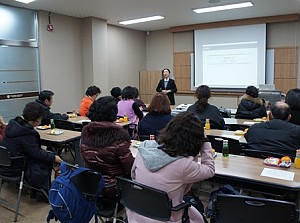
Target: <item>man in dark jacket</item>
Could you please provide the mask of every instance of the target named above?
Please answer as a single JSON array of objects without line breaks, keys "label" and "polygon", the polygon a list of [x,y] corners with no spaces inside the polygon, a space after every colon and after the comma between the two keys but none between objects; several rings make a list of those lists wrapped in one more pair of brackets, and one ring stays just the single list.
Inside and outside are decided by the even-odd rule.
[{"label": "man in dark jacket", "polygon": [[271,105],[271,120],[267,122],[256,124],[250,127],[248,131],[245,135],[249,148],[256,150],[261,150],[267,152],[273,152],[278,153],[292,157],[295,157],[296,150],[300,148],[300,126],[298,126],[288,122],[291,117],[290,113],[290,109],[289,105],[283,102],[277,102]]},{"label": "man in dark jacket", "polygon": [[45,91],[40,92],[38,99],[36,99],[36,102],[39,103],[43,106],[46,113],[46,114],[41,124],[43,125],[47,125],[50,123],[50,119],[55,119],[66,120],[68,119],[68,115],[67,114],[53,113],[50,111],[53,100],[54,93],[53,92],[48,90],[43,90]]}]

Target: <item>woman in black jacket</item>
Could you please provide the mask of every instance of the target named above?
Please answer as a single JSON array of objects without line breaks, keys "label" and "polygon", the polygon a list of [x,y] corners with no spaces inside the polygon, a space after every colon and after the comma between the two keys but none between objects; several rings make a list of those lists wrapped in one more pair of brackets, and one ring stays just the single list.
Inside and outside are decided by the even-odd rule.
[{"label": "woman in black jacket", "polygon": [[236,115],[235,116],[236,118],[249,119],[267,117],[266,109],[264,103],[263,99],[258,98],[258,89],[254,86],[248,86],[246,90],[246,94],[245,94],[241,97],[241,101],[237,109]]},{"label": "woman in black jacket", "polygon": [[[23,111],[23,115],[14,119],[10,120],[6,128],[4,138],[1,145],[5,146],[10,152],[12,157],[19,156],[25,156],[26,160],[25,179],[32,186],[43,189],[47,191],[49,190],[50,176],[53,164],[54,163],[61,163],[62,161],[60,157],[41,148],[40,141],[40,134],[33,128],[40,124],[45,114],[43,106],[36,102],[29,102],[25,107]],[[22,162],[15,163],[10,167],[6,167],[0,166],[0,172],[8,176],[20,175],[21,172],[24,167]]]}]

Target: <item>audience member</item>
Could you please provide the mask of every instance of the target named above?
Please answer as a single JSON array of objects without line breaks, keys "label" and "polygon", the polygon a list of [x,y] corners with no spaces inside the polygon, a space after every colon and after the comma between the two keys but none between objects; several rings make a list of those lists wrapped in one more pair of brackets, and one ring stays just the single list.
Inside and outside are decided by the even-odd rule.
[{"label": "audience member", "polygon": [[[21,156],[26,156],[26,163],[25,180],[31,185],[37,188],[41,188],[48,192],[50,186],[51,172],[53,163],[61,163],[62,161],[60,157],[52,153],[43,150],[40,145],[40,137],[38,132],[33,128],[39,125],[45,114],[44,106],[36,102],[29,102],[24,108],[22,116],[10,120],[7,126],[2,144],[4,146],[8,149],[12,157]],[[24,166],[23,162],[14,162],[12,167],[8,167],[0,166],[0,173],[9,176],[20,175]],[[39,200],[42,194],[35,194],[33,191],[32,196],[36,195]]]},{"label": "audience member", "polygon": [[[117,107],[116,100],[110,96],[102,97],[93,102],[89,110],[88,117],[91,119],[91,123],[85,126],[82,131],[81,140],[81,153],[87,167],[91,168],[100,172],[104,176],[106,184],[115,183],[116,181],[115,176],[121,176],[130,178],[130,171],[134,160],[130,151],[129,148],[131,144],[131,138],[126,130],[114,122],[117,117]],[[104,206],[113,205],[115,204],[115,189],[113,188],[105,189],[103,198],[101,202]]]},{"label": "audience member", "polygon": [[0,144],[1,144],[5,133],[6,125],[6,124],[2,116],[0,116]]},{"label": "audience member", "polygon": [[259,93],[258,89],[254,86],[248,86],[246,89],[246,94],[243,95],[239,104],[237,110],[235,117],[237,118],[250,119],[258,118],[267,117],[267,115],[264,101],[262,99],[258,98],[258,93]]},{"label": "audience member", "polygon": [[289,90],[286,96],[285,102],[290,106],[291,112],[291,117],[289,121],[290,122],[297,125],[300,125],[300,89],[298,88],[293,89]]},{"label": "audience member", "polygon": [[134,98],[133,100],[135,101],[142,111],[147,111],[147,107],[145,103],[139,98],[139,92],[138,88],[134,87],[133,88],[133,89],[135,93]]},{"label": "audience member", "polygon": [[50,119],[55,119],[66,120],[68,119],[68,115],[66,113],[62,114],[58,113],[53,113],[50,111],[53,100],[54,93],[53,92],[48,90],[45,90],[40,92],[38,99],[36,99],[36,102],[42,105],[46,113],[45,117],[44,118],[41,123],[43,125],[49,124],[50,123]]},{"label": "audience member", "polygon": [[131,121],[133,125],[131,127],[130,125],[129,132],[132,137],[133,135],[139,122],[143,117],[143,113],[140,109],[137,103],[134,102],[134,100],[135,92],[133,88],[134,87],[128,86],[122,90],[122,100],[118,102],[118,116],[127,116],[129,121]]},{"label": "audience member", "polygon": [[170,102],[168,98],[165,94],[161,93],[158,93],[154,95],[148,108],[148,112],[146,116],[139,122],[138,128],[138,132],[139,136],[146,136],[153,135],[157,136],[159,131],[160,130],[166,126],[166,124],[174,117],[171,115],[171,111]]},{"label": "audience member", "polygon": [[245,139],[247,140],[249,148],[256,150],[262,150],[266,152],[273,152],[278,153],[292,157],[295,157],[296,153],[296,150],[300,148],[300,126],[292,124],[288,122],[291,117],[290,113],[290,109],[289,105],[283,102],[276,102],[270,106],[271,111],[270,115],[272,120],[256,124],[250,127],[245,135]]},{"label": "audience member", "polygon": [[117,101],[118,103],[121,99],[121,95],[122,91],[120,87],[113,87],[110,92],[112,97],[114,97]]},{"label": "audience member", "polygon": [[79,114],[82,116],[86,116],[92,103],[93,103],[101,92],[100,88],[96,86],[91,86],[87,88],[84,98],[81,101],[79,109]]},{"label": "audience member", "polygon": [[[158,138],[158,144],[155,140],[145,141],[140,144],[139,151],[133,165],[131,173],[132,179],[145,185],[167,192],[174,206],[182,202],[184,197],[190,190],[194,182],[198,182],[212,177],[215,171],[214,162],[211,145],[209,142],[204,142],[204,129],[199,119],[193,114],[189,112],[182,112],[173,118],[161,132]],[[140,215],[128,209],[126,211],[128,222],[159,222]],[[204,221],[200,212],[192,206],[188,210],[190,219],[190,223],[203,223]],[[171,212],[171,217],[169,222],[181,222],[183,211]],[[201,159],[198,159],[199,153],[201,154]]]},{"label": "audience member", "polygon": [[211,91],[209,87],[206,85],[201,85],[196,89],[195,96],[197,100],[194,104],[189,107],[188,110],[189,111],[193,113],[200,119],[203,124],[205,123],[206,119],[209,119],[211,127],[211,128],[224,129],[225,127],[225,123],[223,118],[217,107],[208,103],[208,99],[209,99],[211,95]]},{"label": "audience member", "polygon": [[172,105],[175,105],[175,99],[174,95],[177,91],[177,87],[174,80],[170,78],[170,70],[166,68],[162,70],[162,77],[163,77],[159,82],[156,89],[157,92],[161,92],[167,95],[170,101],[171,106]]}]

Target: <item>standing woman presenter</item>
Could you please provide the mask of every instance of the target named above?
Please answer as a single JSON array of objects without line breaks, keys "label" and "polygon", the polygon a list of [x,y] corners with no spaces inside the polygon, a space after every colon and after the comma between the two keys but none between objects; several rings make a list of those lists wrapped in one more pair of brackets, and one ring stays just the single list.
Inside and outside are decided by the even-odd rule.
[{"label": "standing woman presenter", "polygon": [[156,90],[157,92],[161,92],[167,95],[170,101],[170,105],[175,105],[175,101],[174,94],[175,93],[177,92],[177,88],[174,80],[170,78],[170,70],[167,68],[166,68],[162,70],[162,73],[163,79],[160,80],[157,86]]}]

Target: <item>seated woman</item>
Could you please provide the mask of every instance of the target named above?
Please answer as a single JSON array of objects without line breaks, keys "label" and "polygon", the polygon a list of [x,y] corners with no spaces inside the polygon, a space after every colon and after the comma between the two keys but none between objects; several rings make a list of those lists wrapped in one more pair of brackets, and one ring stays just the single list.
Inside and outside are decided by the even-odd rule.
[{"label": "seated woman", "polygon": [[[62,161],[60,157],[41,148],[40,143],[40,137],[38,132],[33,128],[40,124],[42,119],[45,115],[45,111],[42,105],[36,102],[29,102],[24,108],[22,116],[10,120],[6,128],[5,135],[2,144],[4,146],[8,149],[13,157],[18,156],[26,156],[26,167],[25,180],[34,187],[43,189],[47,191],[49,190],[50,176],[53,164],[54,163],[61,163]],[[9,176],[19,175],[21,170],[23,169],[23,162],[14,164],[11,168],[0,166],[0,172]]]},{"label": "seated woman", "polygon": [[2,116],[0,116],[0,145],[2,141],[5,133],[6,125],[6,124]]},{"label": "seated woman", "polygon": [[[215,171],[214,162],[211,145],[209,142],[204,142],[204,129],[202,124],[198,118],[193,114],[189,112],[182,112],[175,116],[160,133],[158,137],[158,143],[153,140],[151,141],[147,140],[140,144],[139,151],[133,165],[131,175],[133,180],[148,186],[167,192],[174,206],[182,203],[184,195],[189,192],[194,182],[198,182],[209,178],[213,176]],[[159,222],[140,215],[128,209],[126,211],[128,222],[149,222],[154,223]],[[203,223],[204,221],[200,212],[192,206],[189,210],[190,223]],[[174,213],[173,211],[169,222],[180,222],[184,211],[179,211]],[[201,159],[198,158],[200,152]]]},{"label": "seated woman", "polygon": [[138,132],[139,136],[148,136],[153,135],[157,136],[159,131],[160,130],[166,126],[166,125],[173,117],[171,114],[170,102],[168,98],[165,94],[161,93],[157,93],[152,99],[148,108],[148,112],[149,112],[139,123],[138,128]]},{"label": "seated woman", "polygon": [[237,111],[235,116],[236,118],[249,119],[267,117],[266,109],[264,105],[264,101],[262,99],[258,98],[258,89],[254,86],[248,86],[246,89],[246,94],[244,94],[241,98],[240,104],[238,106]]},{"label": "seated woman", "polygon": [[211,128],[224,129],[225,127],[225,123],[223,118],[217,107],[208,103],[208,99],[209,99],[211,95],[211,91],[209,87],[206,85],[201,85],[196,89],[195,96],[198,100],[194,104],[189,107],[187,111],[189,111],[193,113],[200,119],[202,123],[205,123],[206,119],[209,119],[211,127]]},{"label": "seated woman", "polygon": [[134,99],[135,103],[137,103],[139,108],[141,109],[139,110],[146,111],[147,111],[147,107],[145,103],[139,98],[139,92],[138,88],[134,87],[133,88],[134,92],[135,92],[133,101]]},{"label": "seated woman", "polygon": [[298,88],[293,89],[289,90],[286,96],[285,101],[290,107],[291,111],[291,119],[288,121],[290,122],[297,125],[300,125],[300,89]]},{"label": "seated woman", "polygon": [[135,95],[135,91],[133,87],[129,86],[126,86],[122,91],[122,100],[118,102],[117,107],[118,105],[118,112],[117,116],[127,116],[129,121],[133,122],[131,123],[133,124],[129,126],[129,132],[132,137],[136,129],[139,122],[143,117],[143,113],[140,109],[138,104],[134,101]]},{"label": "seated woman", "polygon": [[122,91],[120,87],[113,87],[110,92],[112,97],[114,97],[118,103],[121,99],[121,93]]},{"label": "seated woman", "polygon": [[[117,118],[117,107],[116,100],[110,96],[98,98],[91,106],[87,117],[91,119],[91,122],[83,128],[81,136],[81,153],[87,167],[99,171],[103,176],[107,184],[115,183],[116,181],[115,176],[122,176],[130,178],[130,171],[134,160],[130,151],[129,148],[131,144],[131,138],[128,133],[128,131],[115,123],[114,122]],[[114,205],[116,201],[115,190],[113,187],[105,190],[102,203],[105,206]]]},{"label": "seated woman", "polygon": [[86,91],[84,98],[81,101],[79,109],[79,112],[81,116],[86,116],[92,103],[93,103],[101,92],[100,88],[96,86],[90,86]]}]

